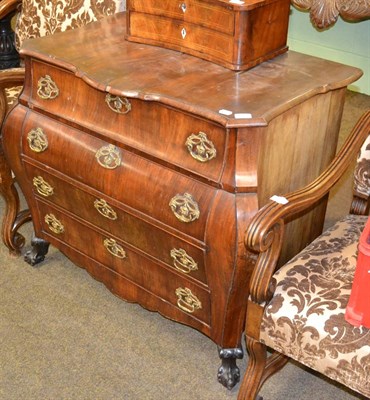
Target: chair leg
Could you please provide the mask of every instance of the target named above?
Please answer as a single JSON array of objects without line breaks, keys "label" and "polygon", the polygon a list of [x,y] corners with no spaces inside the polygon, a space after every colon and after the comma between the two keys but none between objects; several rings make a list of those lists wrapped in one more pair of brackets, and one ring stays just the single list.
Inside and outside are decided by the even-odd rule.
[{"label": "chair leg", "polygon": [[14,184],[14,180],[4,155],[0,141],[0,193],[5,201],[5,210],[2,225],[1,235],[3,243],[7,246],[10,252],[15,254],[19,254],[25,242],[25,240],[23,236],[17,232],[21,225],[32,219],[28,210],[19,212],[20,205],[18,192]]},{"label": "chair leg", "polygon": [[271,356],[267,356],[267,349],[265,345],[251,338],[246,337],[246,345],[249,356],[249,359],[246,372],[239,391],[238,400],[264,400],[258,393],[264,383],[269,377],[277,372],[286,365],[290,358],[275,351]]},{"label": "chair leg", "polygon": [[242,382],[240,388],[238,396],[238,400],[256,400],[258,395],[259,390],[262,384],[265,370],[267,362],[267,350],[265,345],[251,338],[246,337],[246,345],[249,356],[249,359],[246,372]]}]

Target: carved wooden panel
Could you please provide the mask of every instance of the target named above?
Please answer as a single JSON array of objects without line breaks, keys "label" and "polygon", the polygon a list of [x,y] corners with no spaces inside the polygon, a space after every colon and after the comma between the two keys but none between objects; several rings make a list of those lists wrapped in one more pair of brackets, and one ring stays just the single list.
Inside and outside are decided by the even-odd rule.
[{"label": "carved wooden panel", "polygon": [[321,29],[326,28],[334,24],[337,20],[339,15],[345,19],[353,21],[358,21],[363,19],[370,18],[370,0],[291,0],[292,4],[304,10],[310,10],[310,16],[313,24]]}]

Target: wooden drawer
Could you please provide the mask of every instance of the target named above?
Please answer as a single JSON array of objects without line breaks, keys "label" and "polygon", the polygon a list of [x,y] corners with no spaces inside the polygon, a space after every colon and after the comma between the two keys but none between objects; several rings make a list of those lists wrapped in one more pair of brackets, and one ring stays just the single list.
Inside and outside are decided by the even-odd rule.
[{"label": "wooden drawer", "polygon": [[232,36],[206,28],[202,26],[193,24],[179,20],[166,18],[160,16],[137,13],[132,13],[130,17],[130,29],[133,36],[138,35],[144,41],[156,41],[165,43],[165,47],[177,49],[183,52],[195,52],[201,54],[206,54],[210,52],[210,46],[212,46],[212,56],[219,60],[228,59],[229,55],[233,53],[234,40]]},{"label": "wooden drawer", "polygon": [[180,309],[187,314],[210,325],[210,292],[203,287],[163,267],[138,253],[128,244],[121,241],[107,232],[96,230],[67,214],[38,200],[38,206],[40,221],[44,233],[74,248],[78,251],[88,256],[147,290],[158,297]]},{"label": "wooden drawer", "polygon": [[[217,191],[212,187],[167,168],[87,134],[56,122],[45,118],[36,118],[34,113],[24,125],[22,144],[23,153],[29,158],[54,169],[85,185],[89,186],[126,205],[145,215],[188,235],[204,242],[204,237],[208,214],[214,197]],[[40,144],[40,134],[43,138],[45,146],[38,149],[33,146]]]},{"label": "wooden drawer", "polygon": [[172,19],[183,20],[189,23],[199,25],[217,31],[225,33],[233,36],[235,23],[235,14],[232,7],[224,3],[194,0],[179,1],[147,0],[129,0],[129,9],[132,14],[129,22],[132,24],[132,18],[134,13],[141,13],[168,17]]},{"label": "wooden drawer", "polygon": [[[108,93],[94,88],[69,72],[40,62],[32,61],[33,76],[30,102],[33,108],[40,109],[44,112],[57,115],[73,123],[99,133],[112,140],[150,155],[158,159],[205,177],[215,182],[219,182],[224,161],[228,138],[228,131],[220,126],[203,119],[197,118],[155,102],[123,97],[116,101],[123,101],[122,110],[128,113],[118,113],[110,108],[115,102],[106,103]],[[50,89],[55,85],[55,92]]]},{"label": "wooden drawer", "polygon": [[122,205],[100,193],[86,187],[82,191],[81,184],[68,180],[61,179],[61,175],[51,169],[47,172],[28,163],[24,163],[29,180],[33,185],[33,190],[36,197],[49,201],[63,208],[94,225],[104,230],[149,256],[159,260],[180,273],[207,284],[204,266],[205,248],[190,244],[141,219],[134,215],[134,210],[123,210]]},{"label": "wooden drawer", "polygon": [[286,46],[290,4],[290,0],[247,0],[243,1],[203,0],[161,1],[157,0],[127,0],[127,39],[131,41],[155,45],[187,53],[216,63],[233,70],[245,70],[286,51]]}]

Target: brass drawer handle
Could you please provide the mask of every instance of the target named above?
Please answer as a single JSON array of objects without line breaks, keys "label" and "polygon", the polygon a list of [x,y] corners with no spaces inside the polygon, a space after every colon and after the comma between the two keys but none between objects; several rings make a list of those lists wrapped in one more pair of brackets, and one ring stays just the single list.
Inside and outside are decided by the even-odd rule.
[{"label": "brass drawer handle", "polygon": [[51,231],[57,234],[60,234],[64,232],[64,227],[60,221],[56,218],[54,214],[47,214],[45,217],[45,221]]},{"label": "brass drawer handle", "polygon": [[47,137],[42,128],[38,127],[39,128],[32,129],[29,133],[28,131],[27,138],[28,144],[31,150],[37,153],[39,153],[45,151],[48,147],[48,142]]},{"label": "brass drawer handle", "polygon": [[94,206],[99,213],[103,216],[107,218],[112,220],[116,220],[117,218],[117,214],[111,206],[103,199],[96,199],[94,202]]},{"label": "brass drawer handle", "polygon": [[185,193],[182,195],[178,194],[171,199],[169,205],[176,218],[183,222],[187,223],[192,222],[199,218],[200,214],[199,207],[197,203],[189,193]]},{"label": "brass drawer handle", "polygon": [[44,75],[46,76],[42,77],[38,80],[38,86],[37,95],[42,99],[47,100],[51,100],[56,98],[59,94],[59,88],[49,75]]},{"label": "brass drawer handle", "polygon": [[118,148],[111,144],[110,145],[104,146],[99,149],[96,153],[95,156],[99,164],[103,167],[109,169],[114,169],[121,165],[121,161],[122,161],[120,152]]},{"label": "brass drawer handle", "polygon": [[202,308],[202,305],[199,299],[192,293],[190,289],[186,288],[184,288],[178,287],[175,292],[177,297],[178,297],[177,304],[179,308],[186,312],[191,313],[195,312],[197,310]]},{"label": "brass drawer handle", "polygon": [[126,258],[126,253],[123,248],[123,247],[118,244],[117,243],[114,239],[110,238],[111,239],[106,238],[103,243],[105,248],[106,248],[109,253],[118,258],[122,259]]},{"label": "brass drawer handle", "polygon": [[113,111],[120,114],[127,114],[131,109],[131,104],[129,100],[127,98],[118,96],[114,96],[108,93],[106,96],[105,100],[109,108]]},{"label": "brass drawer handle", "polygon": [[170,251],[170,255],[172,258],[174,267],[181,272],[187,274],[193,271],[198,270],[198,266],[194,259],[188,255],[184,249],[177,249],[175,248]]},{"label": "brass drawer handle", "polygon": [[44,180],[41,176],[38,176],[33,178],[33,184],[35,187],[38,193],[43,196],[46,197],[52,196],[54,194],[54,190],[52,186]]},{"label": "brass drawer handle", "polygon": [[202,132],[197,133],[199,134],[193,134],[188,137],[185,144],[191,156],[195,159],[201,162],[207,162],[211,160],[216,157],[216,150],[214,144],[207,137],[206,133]]}]

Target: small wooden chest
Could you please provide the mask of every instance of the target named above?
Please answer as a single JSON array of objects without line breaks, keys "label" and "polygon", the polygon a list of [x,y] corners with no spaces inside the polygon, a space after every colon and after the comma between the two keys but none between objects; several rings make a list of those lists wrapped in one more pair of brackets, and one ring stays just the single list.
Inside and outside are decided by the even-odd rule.
[{"label": "small wooden chest", "polygon": [[287,48],[286,44],[289,15],[290,0],[127,0],[127,39],[131,41],[159,46],[179,51],[208,60],[233,70],[245,70],[285,52]]}]

